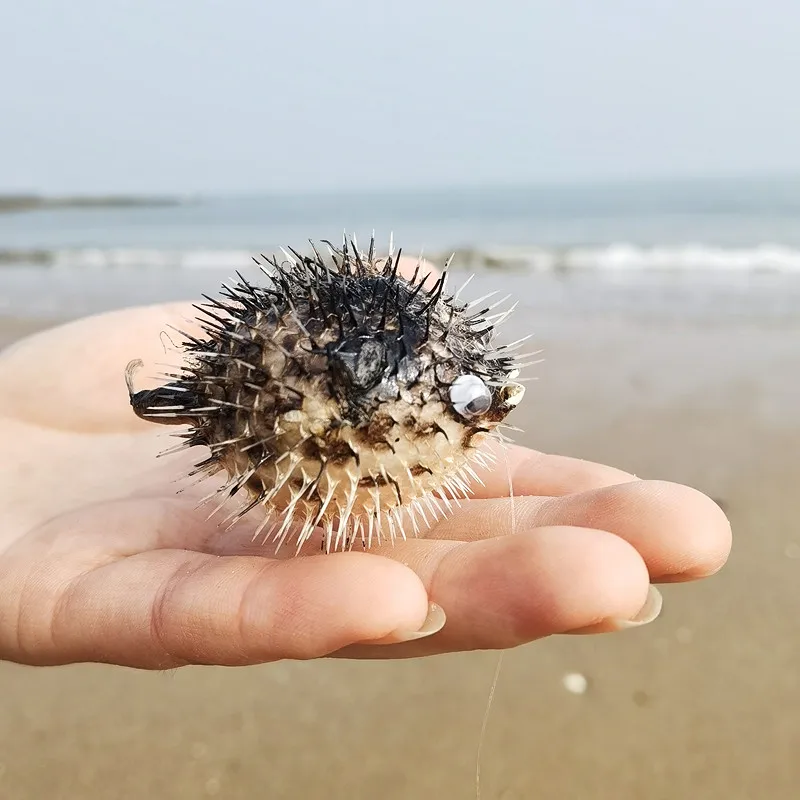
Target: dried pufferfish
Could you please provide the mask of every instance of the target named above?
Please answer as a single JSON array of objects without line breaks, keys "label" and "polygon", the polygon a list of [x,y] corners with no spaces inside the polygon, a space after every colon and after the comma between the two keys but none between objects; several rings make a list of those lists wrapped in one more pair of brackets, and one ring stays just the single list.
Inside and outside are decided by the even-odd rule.
[{"label": "dried pufferfish", "polygon": [[523,396],[523,386],[515,381],[520,367],[512,353],[520,342],[494,346],[494,329],[513,309],[487,317],[494,306],[481,307],[485,297],[468,305],[445,293],[448,266],[432,286],[418,266],[410,280],[398,273],[400,252],[378,259],[373,238],[367,254],[346,238],[340,249],[327,242],[327,261],[312,243],[313,257],[285,251],[285,262],[272,258],[258,264],[271,281],[269,287],[255,286],[237,273],[239,282],[194,308],[201,312],[202,337],[183,333],[186,362],[177,372],[164,374],[171,382],[155,390],[134,391],[132,378],[141,361],[128,365],[127,382],[133,411],[144,420],[190,427],[177,435],[187,441],[177,450],[202,445],[211,452],[191,473],[212,475],[224,470],[229,480],[214,494],[226,499],[242,491],[248,502],[225,520],[232,524],[259,505],[267,512],[253,539],[264,531],[281,547],[292,531],[298,551],[319,526],[324,530],[323,549],[328,552],[406,535],[407,523],[419,534],[418,518],[427,525],[470,493],[470,481],[479,479],[470,462],[486,465],[489,455],[477,448],[488,437],[505,439],[498,427]]}]

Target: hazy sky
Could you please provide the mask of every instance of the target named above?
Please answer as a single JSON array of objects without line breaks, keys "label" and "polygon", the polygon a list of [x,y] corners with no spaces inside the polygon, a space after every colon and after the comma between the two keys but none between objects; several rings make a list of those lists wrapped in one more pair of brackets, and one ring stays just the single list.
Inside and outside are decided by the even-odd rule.
[{"label": "hazy sky", "polygon": [[800,2],[793,0],[390,0],[217,0],[18,0],[0,9],[0,191],[95,192],[249,192],[292,187],[302,190],[646,176],[800,171]]}]

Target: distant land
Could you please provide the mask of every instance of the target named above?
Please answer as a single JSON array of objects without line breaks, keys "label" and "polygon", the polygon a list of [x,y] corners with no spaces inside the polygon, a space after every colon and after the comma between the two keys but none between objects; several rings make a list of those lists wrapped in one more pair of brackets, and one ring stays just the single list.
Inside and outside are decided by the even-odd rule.
[{"label": "distant land", "polygon": [[49,197],[32,194],[0,194],[0,213],[25,212],[29,211],[74,208],[141,207],[173,206],[185,203],[183,199],[173,197],[120,195],[96,196],[71,196]]}]

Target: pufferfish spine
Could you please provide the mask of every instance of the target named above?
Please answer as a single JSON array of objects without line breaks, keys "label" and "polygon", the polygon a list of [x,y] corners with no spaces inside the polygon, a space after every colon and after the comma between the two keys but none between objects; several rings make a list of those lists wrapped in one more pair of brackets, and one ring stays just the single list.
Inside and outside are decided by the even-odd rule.
[{"label": "pufferfish spine", "polygon": [[328,552],[405,536],[408,524],[415,534],[471,493],[470,483],[478,478],[471,462],[486,466],[489,455],[478,448],[489,437],[503,439],[498,427],[523,396],[523,387],[515,381],[520,366],[511,353],[517,344],[494,346],[494,327],[514,309],[487,317],[493,306],[478,308],[446,293],[447,267],[435,283],[419,266],[409,279],[399,273],[400,251],[378,259],[373,238],[366,254],[346,237],[340,249],[327,242],[327,260],[312,243],[312,256],[284,250],[285,260],[264,257],[258,264],[270,282],[257,287],[237,272],[238,282],[200,306],[202,335],[182,333],[185,362],[179,371],[164,375],[170,382],[158,389],[135,392],[131,380],[139,361],[129,365],[127,379],[133,411],[145,421],[189,427],[178,434],[188,447],[203,446],[209,452],[191,474],[226,473],[228,480],[218,492],[224,500],[241,492],[248,500],[225,520],[233,523],[260,505],[267,512],[255,535],[274,540],[278,549],[292,536],[298,551],[319,527],[324,533],[322,547]]}]

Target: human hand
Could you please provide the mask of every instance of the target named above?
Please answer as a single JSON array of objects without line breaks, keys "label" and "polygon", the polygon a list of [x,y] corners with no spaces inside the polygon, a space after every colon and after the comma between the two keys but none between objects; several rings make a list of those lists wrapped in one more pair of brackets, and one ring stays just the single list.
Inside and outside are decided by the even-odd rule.
[{"label": "human hand", "polygon": [[[40,665],[93,661],[161,670],[191,663],[235,665],[326,656],[405,657],[472,649],[508,648],[555,633],[611,631],[654,618],[661,602],[651,583],[695,580],[721,568],[730,549],[730,526],[715,502],[685,486],[639,479],[611,467],[515,447],[499,455],[494,471],[483,470],[473,498],[421,538],[373,547],[371,551],[279,557],[252,539],[247,519],[226,533],[196,505],[207,484],[179,495],[175,492],[195,453],[156,459],[169,444],[162,429],[137,419],[131,410],[122,374],[129,360],[143,356],[148,365],[164,360],[159,334],[169,326],[184,327],[192,307],[178,304],[132,309],[89,318],[26,339],[0,355],[0,435],[5,457],[0,525],[0,659]],[[513,476],[514,499],[510,499],[507,472]]]}]

